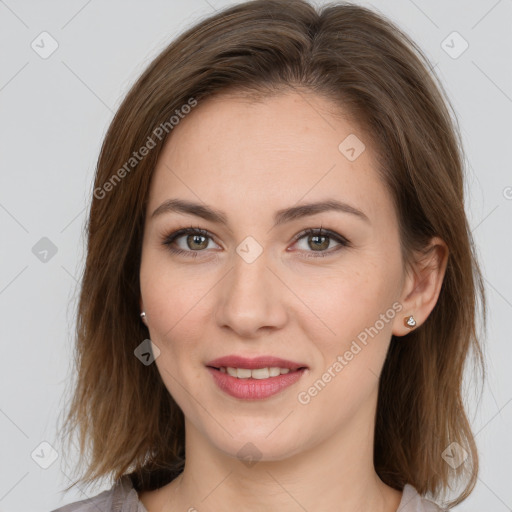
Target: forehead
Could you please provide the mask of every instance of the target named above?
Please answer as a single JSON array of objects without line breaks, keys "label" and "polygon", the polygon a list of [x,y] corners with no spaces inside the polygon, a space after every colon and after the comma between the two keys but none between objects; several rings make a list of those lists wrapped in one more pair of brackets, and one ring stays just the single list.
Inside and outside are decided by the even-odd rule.
[{"label": "forehead", "polygon": [[152,180],[148,209],[152,211],[163,201],[173,196],[218,205],[231,214],[249,215],[267,209],[275,210],[300,202],[320,200],[328,196],[356,203],[371,214],[390,206],[390,199],[376,171],[371,146],[359,128],[324,98],[311,94],[288,92],[257,100],[236,96],[223,96],[210,98],[201,103],[174,128],[161,153]]}]

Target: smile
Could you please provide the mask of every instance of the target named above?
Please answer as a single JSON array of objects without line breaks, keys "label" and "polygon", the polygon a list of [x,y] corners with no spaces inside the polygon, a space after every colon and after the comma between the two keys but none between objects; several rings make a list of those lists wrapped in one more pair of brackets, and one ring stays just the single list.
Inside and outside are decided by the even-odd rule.
[{"label": "smile", "polygon": [[308,369],[304,367],[293,370],[288,368],[268,367],[254,369],[227,367],[206,367],[212,376],[214,382],[221,391],[235,398],[245,400],[260,400],[268,398],[281,392],[298,382]]},{"label": "smile", "polygon": [[226,373],[231,376],[241,379],[265,379],[273,377],[277,377],[288,373],[291,371],[289,368],[269,367],[259,368],[255,369],[241,368],[225,367],[221,367],[217,369],[219,369],[222,373]]}]

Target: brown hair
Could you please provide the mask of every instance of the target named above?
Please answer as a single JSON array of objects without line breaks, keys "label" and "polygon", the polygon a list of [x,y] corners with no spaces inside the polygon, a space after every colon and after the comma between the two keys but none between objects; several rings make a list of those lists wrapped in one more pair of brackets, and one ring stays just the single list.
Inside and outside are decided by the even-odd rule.
[{"label": "brown hair", "polygon": [[[67,437],[78,431],[81,464],[87,459],[87,470],[80,481],[88,483],[111,474],[116,479],[129,471],[140,491],[164,486],[182,470],[184,461],[184,415],[167,391],[155,365],[144,366],[134,355],[134,350],[149,334],[139,317],[139,271],[144,219],[150,181],[160,152],[173,127],[169,120],[189,111],[185,107],[217,94],[242,91],[255,98],[288,90],[311,92],[329,99],[361,127],[377,156],[379,170],[392,195],[398,216],[404,262],[410,261],[413,250],[424,248],[431,237],[439,236],[447,243],[450,252],[445,277],[437,303],[427,320],[405,340],[392,338],[380,379],[375,432],[374,465],[382,481],[399,491],[408,482],[421,494],[441,495],[454,481],[464,486],[452,505],[462,502],[472,490],[477,479],[478,455],[461,394],[464,365],[471,354],[485,377],[482,350],[477,336],[476,315],[480,303],[485,327],[485,299],[482,279],[464,209],[463,151],[459,132],[446,106],[450,104],[426,56],[400,29],[378,13],[349,3],[330,4],[318,10],[304,1],[254,0],[233,6],[203,20],[183,33],[154,60],[130,90],[113,119],[101,149],[94,184],[94,192],[87,226],[88,248],[78,306],[75,361],[77,374],[72,400],[64,426]],[[441,455],[451,442],[458,442],[469,454],[467,462],[452,470]],[[133,155],[143,146],[150,148],[142,159]]]}]

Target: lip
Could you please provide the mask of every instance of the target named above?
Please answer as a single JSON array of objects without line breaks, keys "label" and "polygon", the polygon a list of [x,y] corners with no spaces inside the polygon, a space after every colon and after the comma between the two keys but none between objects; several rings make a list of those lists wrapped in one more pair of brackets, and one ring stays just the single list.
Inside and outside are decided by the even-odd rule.
[{"label": "lip", "polygon": [[269,367],[287,368],[291,370],[296,370],[300,368],[309,368],[304,364],[272,356],[260,356],[255,358],[251,358],[235,355],[230,355],[224,357],[218,358],[207,363],[206,366],[214,368],[227,367],[251,369],[255,369]]},{"label": "lip", "polygon": [[[297,382],[309,368],[304,364],[271,356],[262,356],[254,358],[248,358],[240,356],[232,355],[213,360],[206,364],[208,370],[212,376],[215,383],[222,391],[235,398],[246,400],[261,400],[277,394]],[[240,379],[232,376],[219,370],[220,367],[227,367],[253,369],[269,367],[273,367],[286,368],[291,369],[289,373],[263,379],[252,379],[254,378]]]},{"label": "lip", "polygon": [[264,379],[252,379],[254,378],[241,379],[222,372],[212,367],[207,367],[208,370],[212,376],[215,383],[222,391],[235,398],[246,400],[262,400],[277,394],[297,382],[307,370],[303,369],[292,371],[290,373]]}]

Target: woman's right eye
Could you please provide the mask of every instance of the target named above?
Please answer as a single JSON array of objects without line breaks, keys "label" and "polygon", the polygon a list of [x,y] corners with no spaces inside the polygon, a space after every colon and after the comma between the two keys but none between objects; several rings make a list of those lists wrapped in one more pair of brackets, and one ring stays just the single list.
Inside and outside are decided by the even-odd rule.
[{"label": "woman's right eye", "polygon": [[[193,257],[197,257],[198,253],[208,248],[209,240],[213,241],[211,236],[207,231],[200,228],[195,228],[191,227],[176,231],[164,237],[163,244],[167,246],[170,251],[176,254],[181,254]],[[183,238],[186,248],[176,247],[176,241]]]}]

